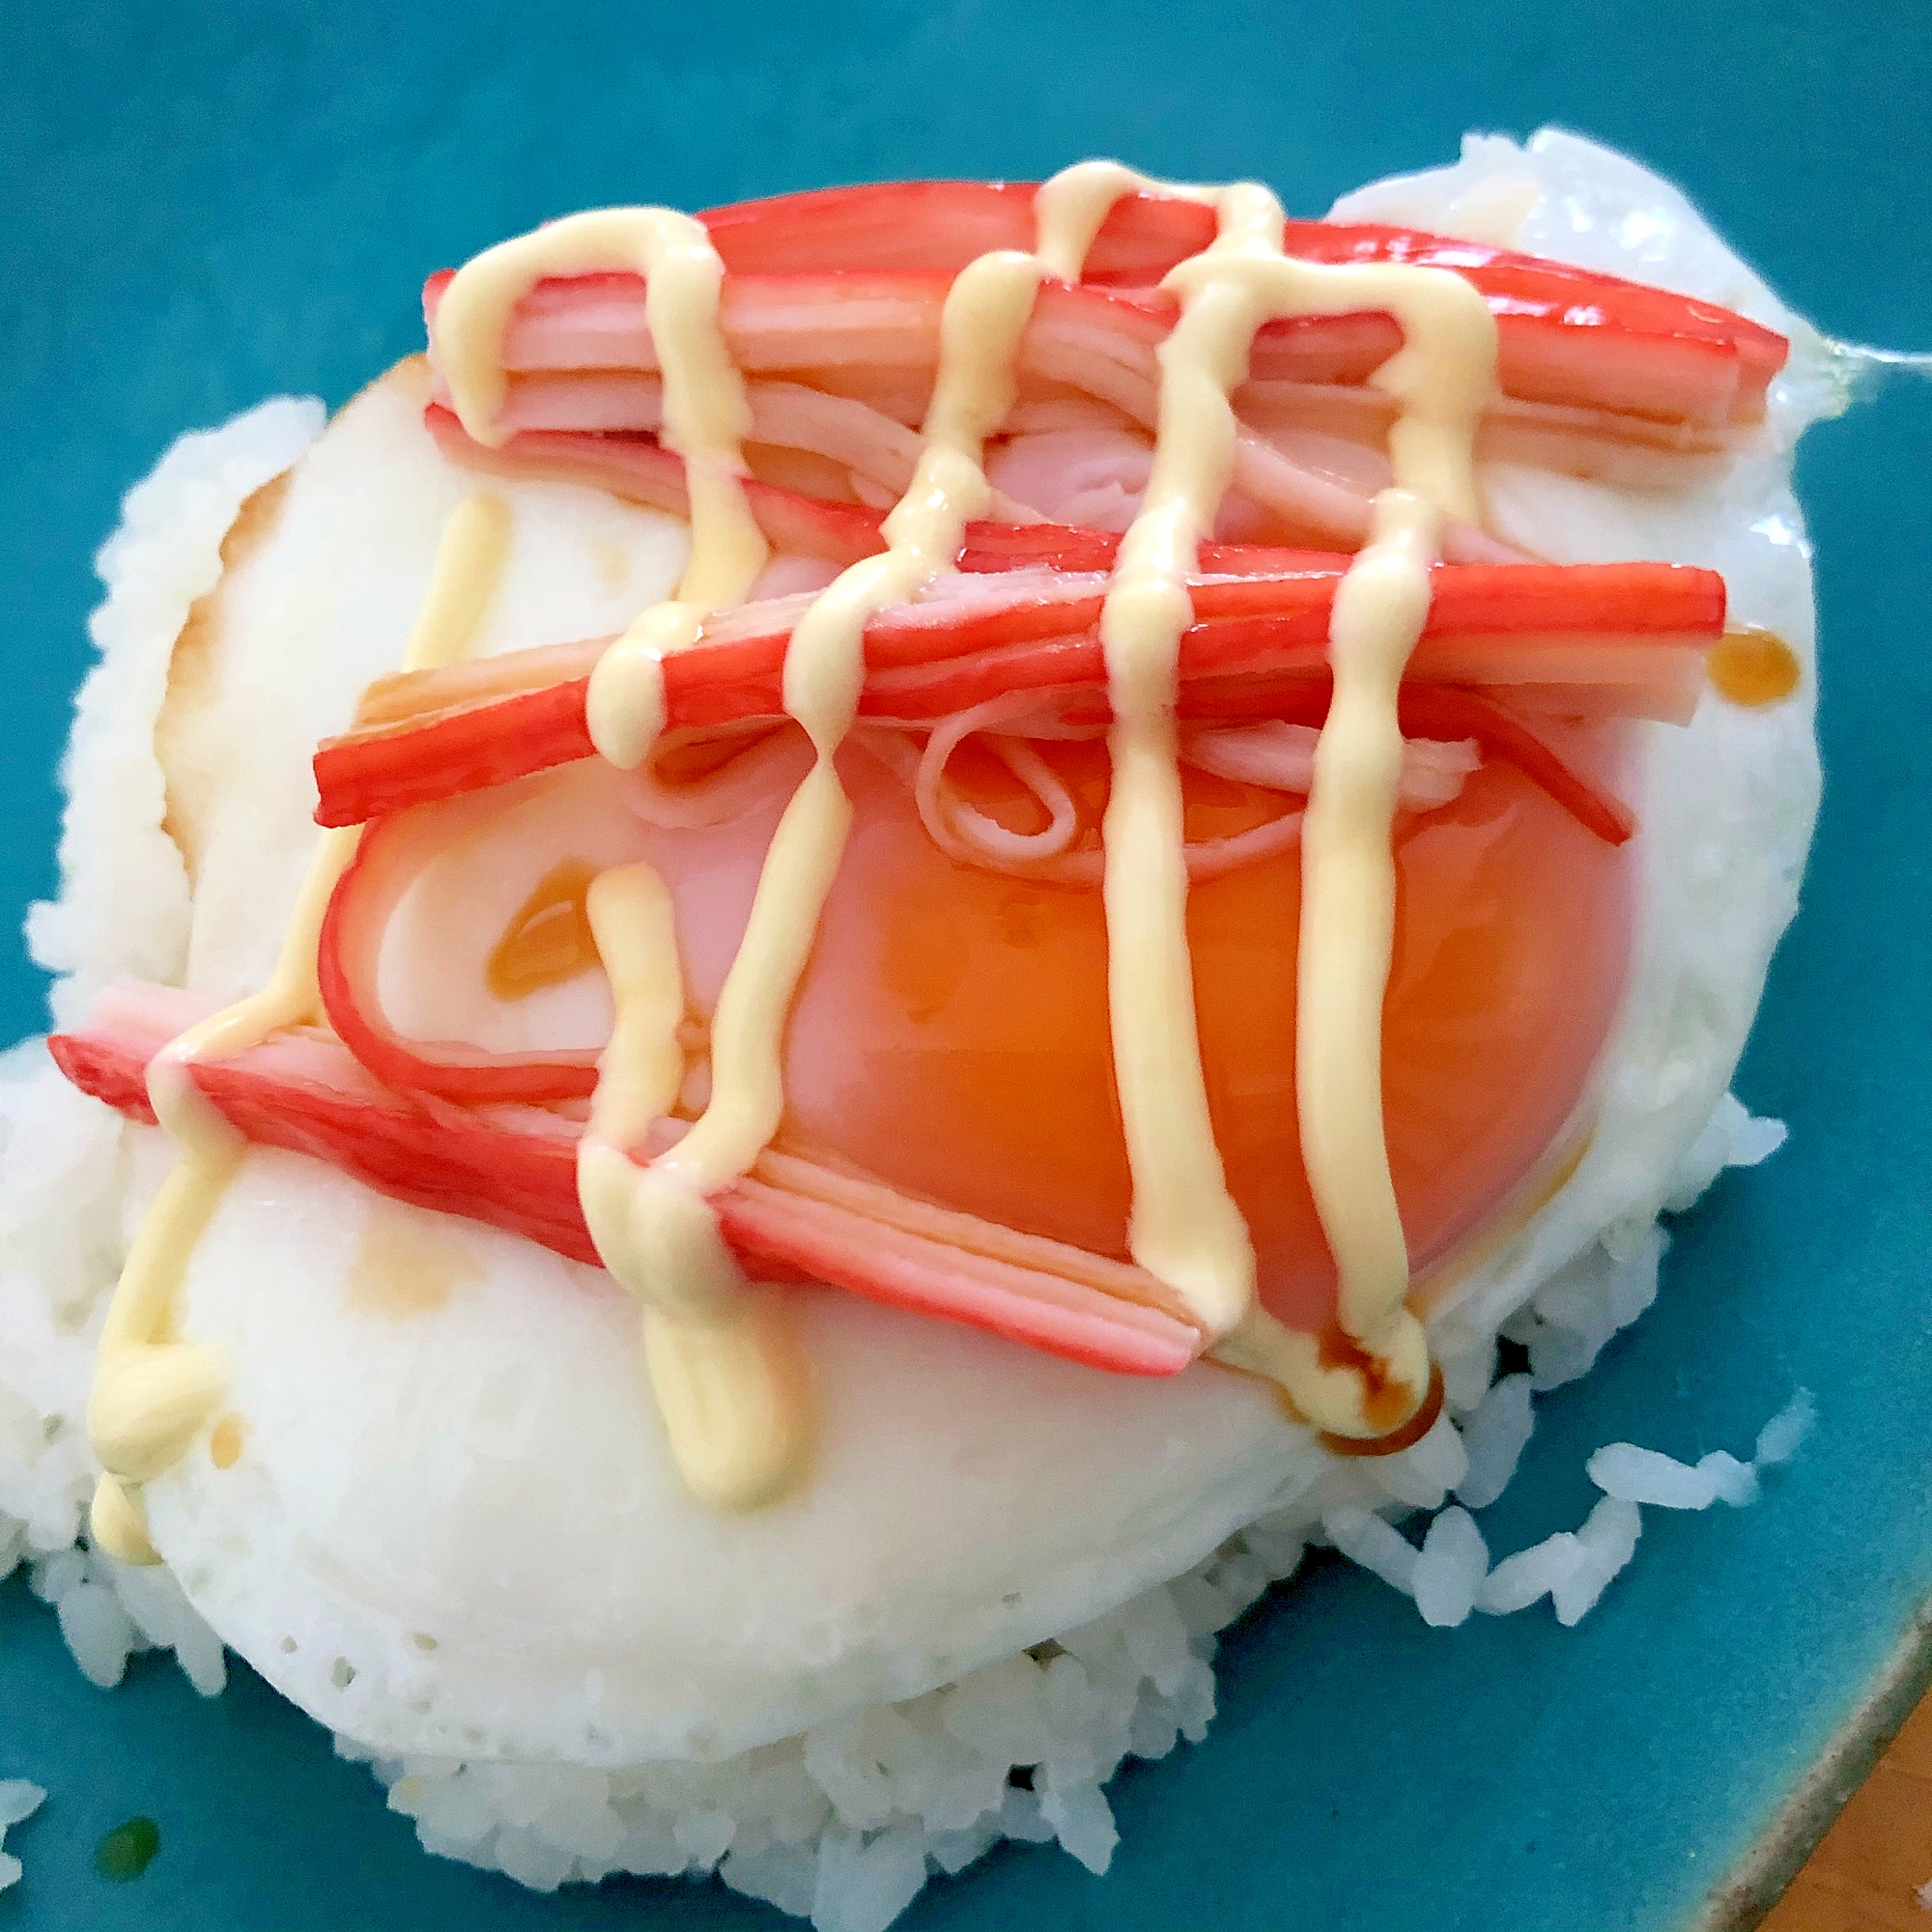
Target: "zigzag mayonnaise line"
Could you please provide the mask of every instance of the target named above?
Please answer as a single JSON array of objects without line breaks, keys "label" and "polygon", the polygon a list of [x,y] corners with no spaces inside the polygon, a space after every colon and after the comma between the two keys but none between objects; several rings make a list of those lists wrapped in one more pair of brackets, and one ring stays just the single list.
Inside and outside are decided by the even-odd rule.
[{"label": "zigzag mayonnaise line", "polygon": [[[681,967],[669,892],[648,864],[626,864],[591,888],[586,912],[618,1009],[579,1159],[579,1199],[599,1256],[643,1309],[644,1354],[680,1469],[695,1492],[723,1506],[753,1506],[788,1488],[809,1445],[799,1379],[775,1301],[753,1294],[711,1204],[768,1150],[786,1114],[785,1032],[845,850],[854,810],[836,761],[857,719],[868,618],[918,602],[955,567],[968,526],[994,510],[984,453],[1018,398],[1021,350],[1043,282],[1077,283],[1094,240],[1124,197],[1200,203],[1212,211],[1213,236],[1164,276],[1179,317],[1158,346],[1158,417],[1144,498],[1119,548],[1098,615],[1111,718],[1101,864],[1112,1061],[1131,1185],[1126,1248],[1221,1360],[1278,1381],[1293,1411],[1339,1439],[1389,1440],[1430,1401],[1431,1370],[1422,1326],[1406,1306],[1410,1263],[1391,1173],[1381,1101],[1382,1007],[1392,960],[1401,683],[1431,607],[1430,576],[1447,526],[1480,530],[1473,439],[1496,388],[1497,326],[1484,294],[1453,270],[1390,260],[1310,261],[1284,254],[1284,211],[1265,187],[1162,185],[1111,162],[1068,168],[1036,192],[1034,248],[980,252],[952,274],[940,316],[937,369],[910,484],[883,523],[884,551],[850,563],[794,620],[782,654],[782,709],[809,740],[812,760],[772,835],[746,926],[711,1014],[702,1110],[669,1148],[646,1159],[643,1142],[678,1095]],[[1188,932],[1189,868],[1176,717],[1180,639],[1195,620],[1191,586],[1236,467],[1242,428],[1233,406],[1258,334],[1279,322],[1355,315],[1394,317],[1402,344],[1367,379],[1392,403],[1389,486],[1374,498],[1372,535],[1336,590],[1329,634],[1333,695],[1315,753],[1302,844],[1295,1068],[1301,1159],[1340,1287],[1328,1333],[1292,1325],[1259,1306],[1257,1251],[1230,1186],[1208,1098]],[[538,283],[617,271],[639,273],[663,399],[663,443],[683,458],[693,546],[674,596],[646,609],[595,662],[584,709],[590,743],[625,770],[648,757],[667,723],[665,660],[697,642],[708,617],[747,599],[769,555],[747,488],[751,405],[721,317],[725,269],[703,222],[664,209],[615,209],[574,216],[486,251],[441,288],[432,324],[441,381],[475,447],[504,444],[505,344],[523,303]],[[99,1438],[115,1477],[138,1483],[200,1426],[220,1381],[205,1351],[154,1352],[159,1322],[138,1295],[103,1353]],[[242,1044],[314,1013],[314,922],[358,843],[352,834],[324,847],[276,983],[210,1037]],[[207,1151],[210,1184],[173,1182],[130,1273],[137,1284],[174,1274],[210,1210],[239,1149],[225,1126],[186,1124],[183,1135]],[[197,1032],[155,1065],[161,1117],[211,1116],[181,1065],[210,1043]],[[132,1517],[119,1489],[103,1492],[103,1516]],[[143,1417],[135,1427],[110,1397],[124,1388]],[[152,1275],[152,1242],[173,1259]]]},{"label": "zigzag mayonnaise line", "polygon": [[[360,841],[359,827],[324,833],[286,929],[276,972],[267,987],[182,1034],[156,1056],[148,1072],[148,1092],[155,1113],[181,1151],[128,1258],[102,1330],[88,1415],[90,1437],[104,1468],[92,1505],[93,1535],[113,1554],[136,1564],[159,1561],[146,1532],[136,1491],[174,1463],[218,1404],[225,1372],[213,1350],[164,1337],[192,1248],[206,1228],[244,1151],[245,1142],[195,1087],[189,1069],[195,1062],[234,1057],[284,1027],[317,1023],[323,1018],[317,981],[317,939],[330,896]],[[404,655],[405,668],[428,668],[457,661],[476,635],[500,577],[511,534],[510,513],[498,497],[479,494],[467,499],[449,519],[439,549],[428,592]]]},{"label": "zigzag mayonnaise line", "polygon": [[[1182,320],[1163,351],[1159,432],[1147,505],[1126,538],[1101,624],[1114,696],[1114,781],[1104,835],[1115,1054],[1134,1185],[1131,1252],[1179,1293],[1210,1344],[1240,1328],[1230,1357],[1276,1375],[1303,1413],[1347,1435],[1385,1434],[1424,1399],[1429,1374],[1418,1323],[1397,1319],[1407,1271],[1379,1129],[1378,1043],[1357,1026],[1301,1099],[1312,1145],[1343,1149],[1317,1179],[1325,1228],[1343,1267],[1342,1324],[1407,1396],[1369,1403],[1366,1369],[1335,1369],[1254,1310],[1255,1257],[1221,1173],[1203,1083],[1184,923],[1186,886],[1173,718],[1175,651],[1191,614],[1185,585],[1233,468],[1236,426],[1230,401],[1257,328],[1274,317],[1386,302],[1416,337],[1378,379],[1400,407],[1390,441],[1399,478],[1450,514],[1475,522],[1469,444],[1493,371],[1494,330],[1481,298],[1447,271],[1291,264],[1280,254],[1284,214],[1265,188],[1168,189],[1112,163],[1083,163],[1044,185],[1036,199],[1037,252],[991,251],[960,270],[944,305],[939,368],[913,482],[886,523],[887,552],[849,567],[798,623],[784,661],[785,707],[809,733],[818,757],[781,821],[712,1031],[712,1096],[703,1116],[672,1152],[647,1167],[627,1159],[647,1122],[600,1105],[580,1169],[584,1210],[606,1264],[650,1310],[647,1333],[684,1338],[646,1350],[682,1469],[713,1500],[753,1502],[778,1492],[806,1435],[801,1423],[740,1431],[729,1402],[694,1400],[696,1383],[732,1387],[761,1416],[785,1411],[776,1352],[744,1345],[743,1283],[702,1199],[746,1171],[777,1130],[783,1104],[782,1030],[850,825],[850,808],[832,762],[855,717],[865,619],[952,567],[967,523],[989,507],[980,449],[1012,407],[1017,349],[1042,275],[1075,282],[1094,236],[1121,196],[1146,189],[1213,202],[1217,239],[1168,277],[1183,298]],[[644,613],[597,667],[588,705],[592,742],[621,765],[639,762],[663,724],[661,656],[695,639],[707,601],[746,588],[764,554],[737,485],[750,412],[717,318],[723,268],[701,226],[666,209],[582,214],[494,249],[459,272],[440,299],[436,334],[456,409],[477,441],[493,443],[504,387],[499,346],[516,303],[543,276],[639,266],[665,383],[666,440],[688,457],[695,551],[677,598]],[[1325,1032],[1336,985],[1379,987],[1387,973],[1392,787],[1348,783],[1363,755],[1331,731],[1318,766],[1311,869],[1335,868],[1330,846],[1380,854],[1379,880],[1306,923],[1305,996]],[[1390,628],[1370,587],[1389,575],[1379,547],[1349,604],[1366,612],[1369,633]],[[1420,612],[1381,680],[1382,731],[1400,745],[1392,703]],[[622,1024],[605,1059],[603,1082],[637,1086]],[[1353,694],[1338,707],[1344,732],[1374,732],[1374,704]],[[1461,358],[1434,340],[1474,309]],[[612,934],[617,897],[648,891],[637,876],[602,895]]]}]

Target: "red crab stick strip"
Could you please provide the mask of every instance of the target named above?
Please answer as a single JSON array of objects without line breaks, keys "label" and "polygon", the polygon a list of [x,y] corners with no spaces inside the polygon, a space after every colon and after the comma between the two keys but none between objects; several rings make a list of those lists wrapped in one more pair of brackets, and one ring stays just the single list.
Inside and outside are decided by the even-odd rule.
[{"label": "red crab stick strip", "polygon": [[[1200,1350],[1198,1331],[1160,1305],[1160,1286],[1137,1268],[904,1199],[879,1184],[823,1172],[794,1156],[770,1155],[717,1200],[724,1234],[753,1276],[816,1279],[890,1305],[963,1322],[1117,1374],[1166,1376],[1185,1368]],[[578,1262],[598,1262],[578,1203],[575,1167],[579,1123],[533,1108],[427,1109],[385,1090],[327,1036],[306,1030],[278,1036],[227,1061],[192,1065],[198,1089],[249,1142],[318,1158],[389,1197],[504,1229]],[[49,1040],[56,1062],[74,1086],[133,1118],[153,1121],[144,1084],[148,1064],[168,1040],[208,1011],[207,1002],[174,989],[124,984],[100,995],[86,1026]]]},{"label": "red crab stick strip", "polygon": [[[495,449],[473,441],[450,410],[433,403],[425,409],[424,422],[446,455],[466,468],[513,478],[582,483],[687,520],[690,512],[682,459],[648,436],[630,434],[593,435],[565,431],[522,432]],[[816,557],[842,566],[883,550],[883,512],[863,506],[834,503],[749,477],[743,484],[753,516],[776,554]],[[967,573],[991,573],[1030,564],[1073,571],[1110,569],[1120,543],[1120,534],[1043,522],[1024,524],[969,523],[958,568]],[[1251,574],[1321,559],[1346,569],[1347,556],[1269,546],[1212,544],[1203,548],[1202,568],[1219,574]]]},{"label": "red crab stick strip", "polygon": [[[1434,601],[1413,674],[1417,682],[1652,685],[1674,720],[1680,675],[1721,631],[1725,592],[1717,574],[1668,563],[1435,567]],[[1105,574],[1016,569],[1000,575],[948,579],[917,602],[885,608],[868,621],[864,639],[868,673],[908,673],[890,687],[897,695],[914,679],[944,681],[949,664],[988,651],[1091,639],[1107,591]],[[1191,586],[1195,619],[1182,678],[1233,675],[1298,654],[1312,668],[1324,660],[1330,610],[1344,560],[1315,555],[1271,572],[1239,578],[1204,574]],[[812,601],[810,593],[743,606],[709,619],[697,644],[666,660],[668,729],[723,725],[781,713],[784,654],[794,625]],[[372,683],[358,708],[357,726],[394,725],[487,700],[499,693],[588,675],[604,644],[594,639],[467,663],[441,671],[393,674]],[[874,715],[931,717],[981,700],[984,691],[954,704],[941,693],[910,714],[872,705]],[[1025,683],[1105,683],[1086,667]],[[1688,667],[1666,654],[1690,654]]]},{"label": "red crab stick strip", "polygon": [[[469,440],[451,411],[432,403],[425,411],[425,424],[447,455],[470,469],[509,477],[583,483],[687,520],[691,513],[682,459],[650,438],[638,436],[590,437],[563,432],[527,432],[496,450]],[[748,477],[742,483],[748,506],[774,553],[819,558],[843,567],[881,549],[883,513],[859,506],[835,504]]]},{"label": "red crab stick strip", "polygon": [[[1302,221],[1287,224],[1285,252],[1311,261],[1392,262],[1455,270],[1481,290],[1499,322],[1498,382],[1506,393],[1533,401],[1583,405],[1671,420],[1749,423],[1762,418],[1766,387],[1788,353],[1784,337],[1713,304],[1514,251],[1398,228]],[[925,182],[793,196],[705,215],[728,272],[723,319],[742,366],[803,369],[823,359],[809,347],[828,327],[817,314],[826,304],[848,304],[844,327],[865,332],[864,360],[904,361],[904,348],[888,342],[936,302],[941,283],[985,248],[1032,246],[1032,187]],[[1170,268],[1212,240],[1212,212],[1198,203],[1140,194],[1120,203],[1094,247],[1088,286],[1052,298],[1102,331],[1118,331],[1144,350],[1150,322],[1156,340],[1173,319],[1173,304],[1151,289]],[[641,366],[636,346],[644,339],[640,286],[634,277],[597,276],[543,284],[526,302],[505,347],[510,368]],[[1391,319],[1350,316],[1270,324],[1256,341],[1254,373],[1358,383],[1395,345]],[[425,306],[433,315],[447,273],[426,284]],[[767,336],[792,334],[790,351]]]},{"label": "red crab stick strip", "polygon": [[[921,182],[864,185],[793,194],[721,208],[700,216],[728,270],[740,273],[781,273],[829,270],[956,271],[985,248],[1032,246],[1035,184]],[[1657,336],[1728,344],[1741,363],[1738,401],[1761,405],[1765,387],[1784,359],[1788,344],[1775,332],[1713,304],[1512,250],[1384,225],[1290,221],[1283,240],[1286,254],[1310,261],[1385,261],[1454,269],[1475,283],[1497,308],[1505,334],[1528,321],[1577,332],[1621,324],[1640,324]],[[1140,193],[1117,202],[1089,253],[1085,279],[1096,283],[1146,288],[1213,239],[1213,214],[1207,206],[1179,198]]]},{"label": "red crab stick strip", "polygon": [[[1764,384],[1782,360],[1783,343],[1760,381],[1725,336],[1611,323],[1592,288],[1570,290],[1561,315],[1548,296],[1523,298],[1528,314],[1515,314],[1500,296],[1497,384],[1507,397],[1673,423],[1714,426],[1761,418]],[[860,276],[833,273],[728,278],[721,298],[720,321],[733,360],[746,372],[932,371],[947,280],[939,275]],[[1054,284],[1044,287],[1018,352],[1020,374],[1066,384],[1144,420],[1151,409],[1155,351],[1178,318],[1178,304],[1160,293]],[[513,375],[657,370],[640,278],[601,275],[549,282],[519,310],[504,335],[503,367]],[[1267,324],[1256,335],[1248,368],[1255,381],[1357,385],[1401,346],[1400,330],[1388,316],[1300,317]],[[425,286],[424,308],[432,332],[445,279]]]},{"label": "red crab stick strip", "polygon": [[[1573,711],[1591,712],[1593,687],[1608,694],[1611,712],[1683,719],[1693,705],[1702,673],[1700,649],[1722,632],[1725,591],[1716,573],[1660,563],[1589,566],[1438,566],[1430,622],[1410,667],[1410,683],[1561,685],[1574,690]],[[321,824],[346,825],[591,755],[583,704],[599,641],[504,655],[449,670],[384,679],[370,687],[355,730],[324,742],[314,758]],[[1105,688],[1104,657],[1094,632],[1104,583],[1095,577],[1019,572],[973,582],[941,599],[881,612],[866,629],[868,678],[861,715],[900,719],[938,719],[1009,689]],[[1194,593],[1200,622],[1182,639],[1183,708],[1189,683],[1292,671],[1319,681],[1325,676],[1325,637],[1339,567],[1199,582]],[[665,661],[667,729],[715,727],[781,714],[783,655],[795,599],[725,612],[698,644]],[[1269,716],[1267,688],[1258,684],[1252,717]],[[1221,689],[1214,715],[1242,715]]]},{"label": "red crab stick strip", "polygon": [[[699,216],[729,271],[779,274],[845,266],[864,270],[923,270],[955,272],[980,254],[996,248],[1030,249],[1034,242],[1036,184],[930,181],[863,185],[787,194],[721,207]],[[1212,238],[1212,213],[1177,198],[1137,193],[1119,199],[1102,224],[1086,257],[1085,280],[1144,286],[1155,283],[1183,256],[1200,251]]]},{"label": "red crab stick strip", "polygon": [[[1701,640],[1548,636],[1443,639],[1415,653],[1403,687],[1405,703],[1425,694],[1471,686],[1528,711],[1577,719],[1636,718],[1682,724],[1692,713],[1704,679]],[[1071,722],[1104,725],[1112,715],[1096,692],[1105,663],[1097,636],[1086,632],[899,668],[882,668],[867,680],[860,715],[908,724],[927,724],[1016,693],[1071,694]],[[1291,621],[1258,616],[1200,624],[1184,635],[1177,715],[1241,723],[1301,715],[1310,704],[1325,717],[1329,675],[1325,641],[1297,636]]]}]

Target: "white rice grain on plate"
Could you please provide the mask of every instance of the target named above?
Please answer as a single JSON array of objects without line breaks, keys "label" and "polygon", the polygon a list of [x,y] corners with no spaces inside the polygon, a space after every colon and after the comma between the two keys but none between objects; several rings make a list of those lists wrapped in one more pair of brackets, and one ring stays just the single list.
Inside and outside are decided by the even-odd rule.
[{"label": "white rice grain on plate", "polygon": [[[4,1845],[6,1831],[35,1814],[47,1796],[44,1789],[25,1779],[0,1779],[0,1846]],[[23,1872],[22,1862],[16,1856],[0,1849],[0,1891],[18,1882]]]}]

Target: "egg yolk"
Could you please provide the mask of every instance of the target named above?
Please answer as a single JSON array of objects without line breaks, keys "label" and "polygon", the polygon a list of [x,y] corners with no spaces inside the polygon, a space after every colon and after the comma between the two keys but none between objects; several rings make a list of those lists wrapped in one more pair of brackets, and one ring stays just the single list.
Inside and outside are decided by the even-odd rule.
[{"label": "egg yolk", "polygon": [[[786,1141],[857,1165],[907,1193],[1107,1255],[1125,1256],[1130,1186],[1113,1071],[1104,918],[1098,887],[1044,884],[955,863],[932,844],[904,782],[849,749],[840,761],[856,808],[853,833],[789,1031]],[[1595,838],[1509,764],[1486,761],[1452,804],[1397,824],[1398,922],[1384,1013],[1382,1080],[1389,1161],[1414,1268],[1422,1268],[1481,1226],[1544,1157],[1577,1107],[1617,1009],[1630,959],[1634,870],[1628,854]],[[1293,1326],[1321,1330],[1333,1320],[1335,1274],[1301,1165],[1293,1071],[1300,856],[1295,849],[1192,888],[1187,910],[1200,1044],[1209,1110],[1229,1186],[1251,1230],[1264,1305]],[[1237,832],[1293,802],[1188,773],[1189,838]],[[1087,816],[1096,821],[1106,786],[1103,748],[1074,745],[1053,754]],[[991,758],[956,760],[954,781],[976,802],[1028,829]]]}]

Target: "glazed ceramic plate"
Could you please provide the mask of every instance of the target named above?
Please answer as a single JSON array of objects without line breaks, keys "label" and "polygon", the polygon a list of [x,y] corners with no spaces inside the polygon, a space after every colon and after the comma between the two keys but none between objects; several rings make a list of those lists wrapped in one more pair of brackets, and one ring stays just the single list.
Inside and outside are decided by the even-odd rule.
[{"label": "glazed ceramic plate", "polygon": [[[53,884],[56,758],[85,655],[90,556],[126,488],[175,436],[281,390],[339,401],[418,339],[422,274],[565,209],[639,198],[694,208],[780,189],[907,175],[1034,176],[1094,152],[1184,178],[1264,177],[1304,213],[1366,178],[1450,159],[1463,129],[1566,123],[1679,180],[1787,298],[1838,335],[1910,346],[1932,330],[1932,15],[1822,4],[1743,9],[1719,0],[1524,12],[1489,0],[1451,10],[951,1],[925,10],[555,6],[475,0],[442,10],[322,0],[264,21],[244,7],[74,3],[9,13],[0,48],[0,411],[6,745],[0,810],[7,925]],[[1799,1383],[1817,1395],[1819,1431],[1757,1508],[1688,1518],[1650,1511],[1636,1562],[1578,1630],[1542,1612],[1440,1633],[1370,1579],[1328,1559],[1253,1611],[1225,1645],[1211,1739],[1116,1782],[1122,1845],[1104,1882],[1056,1852],[1009,1847],[921,1899],[908,1931],[1002,1926],[1675,1928],[1747,1922],[1823,1820],[1806,1779],[1864,1748],[1924,1679],[1918,1630],[1931,1593],[1932,1052],[1927,789],[1932,386],[1904,384],[1805,444],[1799,476],[1818,551],[1827,792],[1804,912],[1777,959],[1738,1091],[1794,1129],[1774,1162],[1728,1178],[1678,1229],[1660,1303],[1585,1381],[1546,1399],[1523,1475],[1485,1522],[1498,1551],[1579,1520],[1591,1447],[1623,1436],[1685,1456],[1748,1443]],[[50,1617],[15,1582],[0,1595],[0,1770],[50,1787],[43,1814],[10,1835],[28,1875],[0,1900],[0,1928],[314,1929],[778,1926],[777,1916],[715,1886],[626,1882],[548,1897],[422,1855],[375,1784],[246,1671],[213,1703],[152,1660],[104,1695],[72,1670]],[[162,1852],[139,1882],[113,1887],[92,1865],[99,1834],[132,1812],[159,1822]],[[43,1025],[42,983],[13,939],[0,950],[0,1023],[11,1037]]]}]

